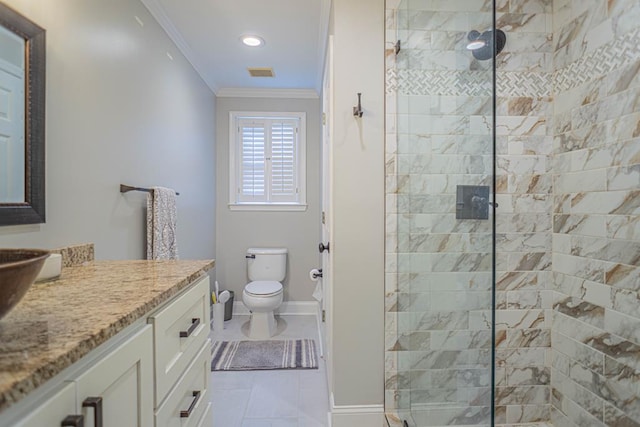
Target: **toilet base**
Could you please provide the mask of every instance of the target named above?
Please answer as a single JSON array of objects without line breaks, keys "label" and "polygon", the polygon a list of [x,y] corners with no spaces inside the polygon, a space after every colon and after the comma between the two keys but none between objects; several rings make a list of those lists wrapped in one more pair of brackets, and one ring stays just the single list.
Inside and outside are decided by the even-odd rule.
[{"label": "toilet base", "polygon": [[274,316],[273,310],[268,312],[253,312],[251,315],[249,333],[249,338],[254,339],[268,339],[275,335],[277,331],[277,322]]}]

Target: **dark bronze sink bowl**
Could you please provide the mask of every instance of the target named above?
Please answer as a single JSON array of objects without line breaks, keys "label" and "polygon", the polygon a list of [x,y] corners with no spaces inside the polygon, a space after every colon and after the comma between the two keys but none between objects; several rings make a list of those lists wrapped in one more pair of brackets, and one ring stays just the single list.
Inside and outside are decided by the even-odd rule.
[{"label": "dark bronze sink bowl", "polygon": [[21,299],[35,280],[50,252],[45,250],[33,249],[0,249],[0,319],[6,315]]}]

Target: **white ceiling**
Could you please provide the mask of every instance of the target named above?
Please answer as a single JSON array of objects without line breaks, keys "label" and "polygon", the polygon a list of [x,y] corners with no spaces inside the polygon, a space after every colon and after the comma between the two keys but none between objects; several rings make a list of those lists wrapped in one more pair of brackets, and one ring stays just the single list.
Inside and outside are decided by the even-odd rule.
[{"label": "white ceiling", "polygon": [[[321,82],[328,27],[330,0],[141,0],[146,6],[213,91],[219,93],[238,88],[262,90],[267,89],[304,89],[319,92]],[[257,34],[266,41],[264,47],[254,48],[244,46],[239,39],[243,34]],[[247,67],[273,67],[275,78],[257,78],[249,76]]]}]

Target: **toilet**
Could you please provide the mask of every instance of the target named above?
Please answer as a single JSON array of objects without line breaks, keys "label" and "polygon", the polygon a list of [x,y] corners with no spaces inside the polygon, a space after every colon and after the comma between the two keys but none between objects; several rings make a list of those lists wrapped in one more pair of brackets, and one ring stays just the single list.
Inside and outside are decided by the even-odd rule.
[{"label": "toilet", "polygon": [[287,248],[249,248],[246,253],[248,277],[250,281],[243,290],[243,303],[251,313],[249,339],[267,339],[275,335],[277,330],[277,323],[274,316],[274,310],[280,306],[283,300],[283,286],[281,282],[286,276]]}]

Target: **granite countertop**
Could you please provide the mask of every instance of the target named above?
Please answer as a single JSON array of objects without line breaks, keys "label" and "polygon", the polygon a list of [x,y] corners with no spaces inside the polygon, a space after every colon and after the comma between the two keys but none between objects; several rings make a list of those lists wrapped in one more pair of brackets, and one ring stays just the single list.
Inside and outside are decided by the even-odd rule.
[{"label": "granite countertop", "polygon": [[93,261],[81,266],[63,268],[62,274],[58,280],[34,284],[18,304],[0,323],[0,411],[5,409],[112,337],[168,300],[214,266],[214,260],[197,261]]}]

